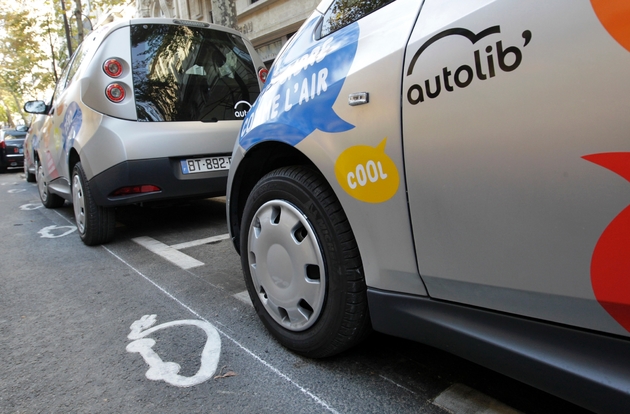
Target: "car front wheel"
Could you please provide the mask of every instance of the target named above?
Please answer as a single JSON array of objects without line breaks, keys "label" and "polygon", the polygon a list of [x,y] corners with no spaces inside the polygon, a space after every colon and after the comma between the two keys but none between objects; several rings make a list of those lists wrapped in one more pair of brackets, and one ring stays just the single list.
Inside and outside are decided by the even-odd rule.
[{"label": "car front wheel", "polygon": [[75,219],[79,234],[85,245],[96,245],[105,243],[111,241],[114,235],[115,227],[115,210],[111,208],[107,208],[96,205],[87,182],[87,178],[80,162],[74,166],[72,177],[72,196]]},{"label": "car front wheel", "polygon": [[278,169],[268,174],[259,181],[249,196],[244,210],[240,238],[241,259],[247,287],[257,313],[265,325],[281,344],[307,357],[325,357],[339,353],[361,341],[371,330],[370,326],[363,269],[357,245],[346,216],[332,189],[318,172],[304,167],[295,166]]}]

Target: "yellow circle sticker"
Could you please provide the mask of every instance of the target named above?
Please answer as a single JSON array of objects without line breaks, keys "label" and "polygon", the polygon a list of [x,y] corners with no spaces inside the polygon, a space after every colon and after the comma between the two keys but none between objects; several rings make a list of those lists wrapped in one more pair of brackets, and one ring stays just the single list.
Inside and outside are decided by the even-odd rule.
[{"label": "yellow circle sticker", "polygon": [[340,154],[335,164],[335,174],[340,185],[350,195],[358,200],[370,203],[379,203],[387,201],[397,192],[399,184],[399,175],[395,163],[385,152],[386,137],[377,147],[362,145],[350,147]]}]

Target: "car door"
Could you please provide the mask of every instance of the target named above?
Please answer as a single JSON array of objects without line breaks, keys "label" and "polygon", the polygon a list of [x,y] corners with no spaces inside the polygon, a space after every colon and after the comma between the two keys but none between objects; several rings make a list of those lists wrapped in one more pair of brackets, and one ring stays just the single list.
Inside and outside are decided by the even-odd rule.
[{"label": "car door", "polygon": [[67,152],[71,146],[71,137],[69,133],[76,122],[78,91],[70,87],[73,83],[73,78],[80,66],[85,55],[83,47],[79,46],[61,75],[55,89],[49,120],[46,123],[40,155],[46,176],[46,180],[54,186],[69,187],[70,182],[67,161]]},{"label": "car door", "polygon": [[606,14],[622,16],[628,26],[628,12],[597,1],[512,2],[505,0],[426,0],[408,46],[403,81],[403,130],[409,200],[419,270],[431,297],[628,336],[630,328],[630,291],[628,287],[628,210],[630,188],[628,181],[630,119],[627,115],[627,100],[630,95],[630,54],[627,39],[617,36],[605,20]]}]

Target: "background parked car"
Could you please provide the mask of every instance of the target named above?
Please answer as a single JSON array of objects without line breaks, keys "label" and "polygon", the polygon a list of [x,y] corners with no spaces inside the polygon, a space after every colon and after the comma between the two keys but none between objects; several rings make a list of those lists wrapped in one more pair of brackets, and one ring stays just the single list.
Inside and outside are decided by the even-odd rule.
[{"label": "background parked car", "polygon": [[22,128],[17,129],[6,129],[0,130],[0,172],[6,172],[8,167],[15,168],[22,167],[24,162],[23,145],[26,134],[26,131]]},{"label": "background parked car", "polygon": [[625,2],[559,0],[548,2],[404,0],[364,2],[325,0],[275,60],[266,87],[245,120],[233,156],[228,186],[229,229],[239,250],[249,294],[263,323],[282,344],[306,356],[321,357],[337,354],[364,339],[371,329],[437,346],[599,412],[624,413],[630,406],[630,192],[630,118],[627,111],[630,92],[630,10]]},{"label": "background parked car", "polygon": [[207,197],[224,195],[233,146],[243,118],[259,94],[266,70],[251,44],[236,31],[211,24],[170,19],[133,19],[113,23],[93,31],[75,53],[59,79],[50,107],[40,100],[25,103],[26,112],[49,115],[42,126],[39,144],[34,147],[34,161],[41,200],[47,208],[59,207],[66,200],[72,201],[79,234],[85,244],[92,245],[107,242],[114,236],[116,206],[188,197]]}]

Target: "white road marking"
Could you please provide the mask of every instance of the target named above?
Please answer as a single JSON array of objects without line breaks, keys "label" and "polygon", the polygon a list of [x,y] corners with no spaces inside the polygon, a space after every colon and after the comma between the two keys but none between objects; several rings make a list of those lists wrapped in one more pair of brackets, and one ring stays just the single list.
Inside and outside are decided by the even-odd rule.
[{"label": "white road marking", "polygon": [[409,389],[382,375],[380,375],[378,376],[385,380],[410,393],[415,395],[417,394],[413,391]]},{"label": "white road marking", "polygon": [[77,230],[77,226],[59,226],[53,225],[44,228],[39,231],[38,232],[41,238],[59,238],[67,235]]},{"label": "white road marking", "polygon": [[465,385],[455,383],[435,398],[433,404],[448,411],[455,413],[462,414],[520,414],[520,412],[488,396]]},{"label": "white road marking", "polygon": [[27,190],[24,189],[10,189],[12,190],[8,190],[7,192],[12,194],[17,193],[23,192]]},{"label": "white road marking", "polygon": [[[150,367],[145,376],[151,380],[163,380],[172,385],[180,387],[188,387],[200,384],[211,378],[217,369],[221,350],[221,342],[219,334],[215,327],[210,322],[199,320],[184,320],[168,322],[151,328],[156,322],[156,315],[146,315],[131,324],[128,339],[134,340],[125,347],[128,352],[138,352]],[[207,334],[207,340],[201,354],[201,365],[197,373],[191,377],[177,375],[181,368],[179,364],[172,362],[164,362],[152,348],[157,341],[145,337],[156,331],[170,327],[184,325],[190,325],[199,327]]]},{"label": "white road marking", "polygon": [[224,234],[222,235],[214,236],[207,238],[192,241],[188,242],[171,245],[170,247],[174,249],[180,250],[201,245],[207,244],[224,240],[230,238],[229,234]]},{"label": "white road marking", "polygon": [[43,207],[43,206],[40,202],[40,204],[35,203],[31,203],[29,204],[25,204],[21,206],[20,205],[20,210],[26,211],[35,210]]},{"label": "white road marking", "polygon": [[[294,386],[321,406],[330,412],[337,414],[338,412],[323,400],[312,393],[275,367],[247,348],[239,342],[218,328],[214,328],[223,336],[233,343],[253,358],[269,369],[274,373]],[[136,269],[123,259],[105,246],[100,246],[103,248],[116,258],[158,289],[168,297],[173,300],[200,320],[208,322],[205,318],[201,317],[198,313],[171,294],[151,279]]]},{"label": "white road marking", "polygon": [[150,251],[160,256],[183,269],[188,269],[205,265],[204,263],[193,258],[167,245],[149,237],[143,236],[144,237],[133,238],[132,241],[146,248]]},{"label": "white road marking", "polygon": [[247,290],[246,290],[244,291],[243,291],[233,295],[233,297],[253,307],[249,294]]}]

